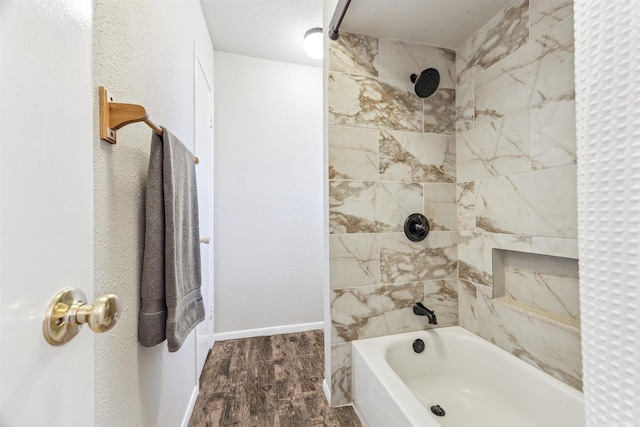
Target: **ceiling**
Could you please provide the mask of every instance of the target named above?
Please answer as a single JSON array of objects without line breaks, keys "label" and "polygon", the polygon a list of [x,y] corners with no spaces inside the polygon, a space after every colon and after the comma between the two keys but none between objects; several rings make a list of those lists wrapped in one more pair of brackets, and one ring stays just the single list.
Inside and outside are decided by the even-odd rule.
[{"label": "ceiling", "polygon": [[[200,0],[215,50],[274,60],[321,67],[321,61],[308,58],[302,48],[303,35],[309,28],[322,26],[324,4],[335,5],[336,1],[310,0]],[[378,37],[414,42],[455,49],[465,40],[512,0],[353,0],[339,30]],[[334,13],[330,9],[328,17]]]}]

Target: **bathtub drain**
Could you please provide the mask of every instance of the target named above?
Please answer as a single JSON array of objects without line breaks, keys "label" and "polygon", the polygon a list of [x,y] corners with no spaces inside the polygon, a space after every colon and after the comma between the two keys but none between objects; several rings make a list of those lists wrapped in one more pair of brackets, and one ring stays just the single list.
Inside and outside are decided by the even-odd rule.
[{"label": "bathtub drain", "polygon": [[440,416],[440,417],[445,415],[445,410],[438,405],[432,405],[430,409],[436,416]]}]

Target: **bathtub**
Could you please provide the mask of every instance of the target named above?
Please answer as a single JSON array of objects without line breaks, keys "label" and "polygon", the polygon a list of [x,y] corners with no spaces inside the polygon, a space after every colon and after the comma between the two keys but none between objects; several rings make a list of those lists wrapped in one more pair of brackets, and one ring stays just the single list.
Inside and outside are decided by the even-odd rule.
[{"label": "bathtub", "polygon": [[[352,342],[352,388],[354,405],[365,427],[399,427],[403,426],[446,427],[501,427],[563,427],[584,426],[583,403],[582,393],[458,326],[400,334]],[[414,352],[412,344],[418,338],[423,340],[426,349],[421,353]],[[446,413],[441,417],[435,416],[429,408],[438,404]]]}]

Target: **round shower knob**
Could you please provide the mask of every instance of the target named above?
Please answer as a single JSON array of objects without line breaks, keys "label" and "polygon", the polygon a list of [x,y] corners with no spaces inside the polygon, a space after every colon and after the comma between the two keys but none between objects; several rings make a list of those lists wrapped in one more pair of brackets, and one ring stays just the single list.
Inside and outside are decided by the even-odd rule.
[{"label": "round shower knob", "polygon": [[417,213],[409,215],[404,224],[404,231],[406,236],[412,241],[416,242],[424,240],[427,236],[429,232],[429,223],[427,219],[424,215]]},{"label": "round shower knob", "polygon": [[100,333],[108,331],[116,325],[122,310],[121,298],[115,294],[108,294],[98,297],[93,304],[86,304],[86,296],[83,291],[77,288],[65,288],[54,296],[46,310],[43,322],[43,334],[47,342],[56,346],[62,345],[73,339],[79,332],[83,324],[87,323],[92,331]]}]

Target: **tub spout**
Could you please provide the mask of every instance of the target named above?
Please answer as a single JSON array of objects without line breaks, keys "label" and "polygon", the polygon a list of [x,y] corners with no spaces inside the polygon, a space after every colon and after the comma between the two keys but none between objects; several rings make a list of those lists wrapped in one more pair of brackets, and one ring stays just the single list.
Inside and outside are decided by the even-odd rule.
[{"label": "tub spout", "polygon": [[436,316],[434,311],[429,309],[422,304],[421,302],[417,302],[413,307],[413,310],[414,314],[421,316],[426,316],[428,320],[428,323],[431,324],[436,325],[437,321]]}]

